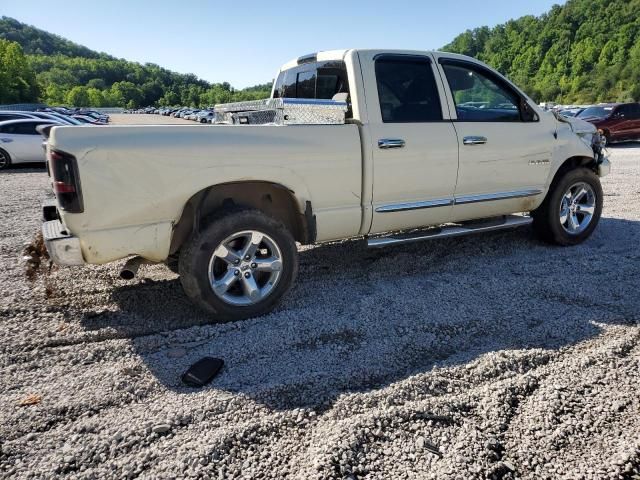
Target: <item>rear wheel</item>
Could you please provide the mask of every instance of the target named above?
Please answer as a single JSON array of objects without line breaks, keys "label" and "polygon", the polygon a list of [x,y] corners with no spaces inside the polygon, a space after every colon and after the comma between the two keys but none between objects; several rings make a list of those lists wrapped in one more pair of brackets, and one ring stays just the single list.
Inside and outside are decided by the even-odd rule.
[{"label": "rear wheel", "polygon": [[7,151],[0,149],[0,170],[7,168],[11,165],[11,158]]},{"label": "rear wheel", "polygon": [[217,321],[232,321],[262,315],[270,311],[287,292],[294,281],[298,268],[297,251],[294,239],[284,225],[256,210],[244,209],[235,209],[211,218],[201,232],[193,237],[181,250],[179,264],[180,279],[186,294],[199,306],[212,314]]},{"label": "rear wheel", "polygon": [[562,245],[575,245],[584,241],[593,233],[600,219],[603,203],[603,193],[599,179],[595,173],[586,168],[579,168],[568,172],[558,180],[554,180],[546,199],[536,211],[532,212],[534,229],[538,236],[547,242]]}]

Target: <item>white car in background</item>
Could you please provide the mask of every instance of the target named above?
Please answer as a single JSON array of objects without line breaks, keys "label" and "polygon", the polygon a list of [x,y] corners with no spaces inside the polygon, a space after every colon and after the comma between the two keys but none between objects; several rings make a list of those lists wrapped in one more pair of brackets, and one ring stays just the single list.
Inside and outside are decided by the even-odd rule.
[{"label": "white car in background", "polygon": [[43,138],[36,128],[43,125],[63,125],[62,123],[47,119],[35,119],[8,120],[0,123],[0,170],[4,169],[13,164],[35,162],[45,162],[45,152],[43,148]]},{"label": "white car in background", "polygon": [[214,117],[214,112],[206,110],[204,110],[200,112],[195,116],[195,120],[200,123],[211,123],[211,122]]}]

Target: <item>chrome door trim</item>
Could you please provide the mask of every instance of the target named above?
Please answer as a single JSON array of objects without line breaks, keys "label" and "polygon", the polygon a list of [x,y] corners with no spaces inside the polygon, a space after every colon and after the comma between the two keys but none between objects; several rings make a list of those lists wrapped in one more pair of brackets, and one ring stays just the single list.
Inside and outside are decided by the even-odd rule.
[{"label": "chrome door trim", "polygon": [[492,194],[466,195],[468,196],[455,197],[454,202],[455,205],[462,204],[468,204],[489,201],[502,200],[535,196],[544,192],[539,189],[528,189],[530,190],[515,191],[491,193]]},{"label": "chrome door trim", "polygon": [[378,148],[383,149],[403,148],[405,145],[405,141],[402,139],[379,139],[378,142]]},{"label": "chrome door trim", "polygon": [[437,207],[450,206],[454,203],[453,199],[438,199],[436,200],[426,201],[394,204],[380,206],[375,209],[375,213],[383,213],[407,211],[432,208]]}]

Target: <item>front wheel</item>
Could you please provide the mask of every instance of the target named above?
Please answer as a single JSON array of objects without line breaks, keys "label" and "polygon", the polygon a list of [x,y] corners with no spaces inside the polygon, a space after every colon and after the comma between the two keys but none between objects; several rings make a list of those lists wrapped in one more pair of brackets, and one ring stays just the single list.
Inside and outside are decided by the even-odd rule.
[{"label": "front wheel", "polygon": [[536,211],[532,212],[534,230],[538,236],[547,242],[565,246],[578,244],[590,237],[597,225],[601,215],[603,203],[603,193],[599,178],[594,172],[586,168],[579,168],[568,172],[558,180],[554,181],[544,202]]},{"label": "front wheel", "polygon": [[256,210],[248,209],[235,209],[214,216],[206,221],[206,226],[181,249],[179,264],[180,281],[187,296],[199,306],[213,315],[216,321],[232,321],[262,315],[270,311],[289,290],[296,276],[298,267],[297,250],[294,239],[284,225]]}]

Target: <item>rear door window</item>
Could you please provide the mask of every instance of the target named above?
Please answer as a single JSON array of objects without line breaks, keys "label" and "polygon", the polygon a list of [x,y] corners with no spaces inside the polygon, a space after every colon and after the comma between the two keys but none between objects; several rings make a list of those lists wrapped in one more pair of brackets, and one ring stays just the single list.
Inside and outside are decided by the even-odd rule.
[{"label": "rear door window", "polygon": [[443,120],[440,100],[431,62],[427,57],[393,56],[384,56],[375,61],[376,80],[383,123],[414,123],[439,121]]}]

